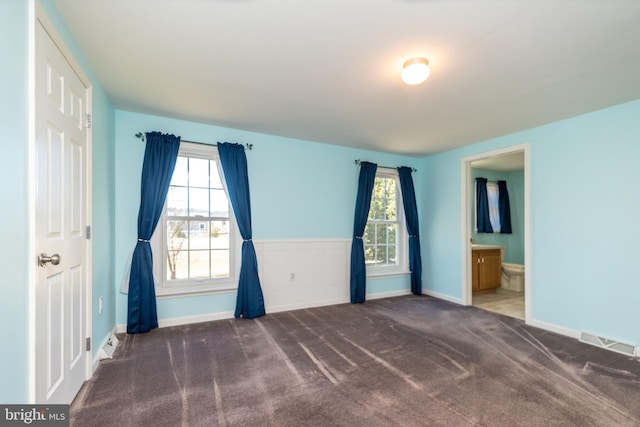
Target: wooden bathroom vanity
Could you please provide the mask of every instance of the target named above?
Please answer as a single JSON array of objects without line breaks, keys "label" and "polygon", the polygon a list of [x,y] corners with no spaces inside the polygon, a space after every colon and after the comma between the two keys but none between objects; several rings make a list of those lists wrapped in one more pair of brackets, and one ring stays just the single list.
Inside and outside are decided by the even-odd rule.
[{"label": "wooden bathroom vanity", "polygon": [[495,292],[497,288],[501,286],[501,250],[498,248],[493,248],[489,249],[472,249],[472,294],[482,293]]}]

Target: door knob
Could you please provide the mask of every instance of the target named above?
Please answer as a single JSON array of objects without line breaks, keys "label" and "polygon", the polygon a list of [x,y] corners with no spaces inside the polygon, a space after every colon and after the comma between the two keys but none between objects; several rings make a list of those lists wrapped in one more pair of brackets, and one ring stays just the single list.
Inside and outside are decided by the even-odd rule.
[{"label": "door knob", "polygon": [[50,263],[53,265],[58,265],[60,261],[60,257],[58,254],[54,254],[51,256],[49,256],[45,253],[43,253],[38,256],[38,262],[39,266],[43,266],[48,263]]}]

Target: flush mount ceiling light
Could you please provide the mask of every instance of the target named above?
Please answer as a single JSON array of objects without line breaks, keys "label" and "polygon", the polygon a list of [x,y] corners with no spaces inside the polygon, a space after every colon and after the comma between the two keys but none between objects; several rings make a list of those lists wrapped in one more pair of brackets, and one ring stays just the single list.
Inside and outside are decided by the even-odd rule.
[{"label": "flush mount ceiling light", "polygon": [[421,83],[425,81],[429,75],[430,72],[428,60],[424,58],[419,57],[407,60],[403,65],[403,70],[401,74],[401,77],[404,82],[410,85],[416,85]]}]

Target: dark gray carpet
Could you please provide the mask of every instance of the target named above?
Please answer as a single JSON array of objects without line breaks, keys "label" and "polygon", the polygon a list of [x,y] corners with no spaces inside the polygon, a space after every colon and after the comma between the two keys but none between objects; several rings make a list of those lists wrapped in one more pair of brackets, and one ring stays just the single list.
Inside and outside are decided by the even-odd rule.
[{"label": "dark gray carpet", "polygon": [[524,325],[522,321],[426,297],[407,296],[366,302],[363,306],[348,304],[271,314],[255,320],[227,320],[154,330],[147,334],[123,336],[113,360],[103,361],[92,379],[83,388],[71,407],[72,426],[540,426],[640,426],[640,361],[635,359]]}]

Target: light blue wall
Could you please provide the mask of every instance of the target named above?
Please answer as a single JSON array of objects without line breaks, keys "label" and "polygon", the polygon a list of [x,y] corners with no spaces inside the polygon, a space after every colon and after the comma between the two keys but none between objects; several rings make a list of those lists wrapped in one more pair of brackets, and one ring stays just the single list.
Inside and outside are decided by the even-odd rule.
[{"label": "light blue wall", "polygon": [[[144,145],[132,135],[139,131],[158,130],[205,142],[225,141],[254,143],[254,150],[248,153],[255,239],[350,238],[358,170],[352,162],[357,158],[392,166],[403,164],[420,169],[414,176],[421,224],[425,289],[456,298],[461,297],[461,159],[467,156],[527,142],[531,148],[532,302],[534,319],[577,330],[583,330],[640,345],[637,311],[640,294],[635,268],[636,242],[640,241],[640,198],[634,184],[640,179],[637,160],[640,156],[640,101],[634,102],[421,159],[371,152],[278,137],[153,116],[113,110],[110,102],[51,0],[39,0],[93,84],[93,331],[94,343],[99,343],[116,323],[126,323],[126,297],[117,293],[125,261],[135,240],[140,170]],[[0,0],[0,125],[4,136],[1,173],[5,184],[0,191],[1,200],[11,200],[11,208],[0,211],[3,241],[13,243],[0,248],[2,275],[0,291],[0,342],[12,350],[0,352],[0,403],[23,403],[29,399],[29,292],[27,280],[33,259],[28,247],[29,224],[28,123],[29,96],[28,87],[29,1]],[[233,310],[235,293],[212,296],[159,300],[159,313],[162,319]],[[369,293],[408,289],[408,278],[369,280]],[[102,315],[98,315],[97,298],[102,295],[106,306]]]},{"label": "light blue wall", "polygon": [[[0,337],[4,350],[0,352],[0,403],[25,403],[30,401],[30,341],[31,337],[29,276],[33,269],[33,256],[29,247],[30,223],[29,186],[32,179],[29,175],[29,111],[32,101],[29,94],[29,32],[33,20],[29,1],[0,0],[0,94],[0,127],[3,131],[1,176],[4,183],[0,190],[0,199],[11,203],[11,208],[0,210],[0,220],[3,224],[0,239],[6,243],[0,249],[2,277],[0,284]],[[88,66],[75,42],[51,1],[41,0],[43,8],[64,38],[78,61],[93,83],[93,109],[95,125],[92,132],[93,146],[93,224],[95,230],[93,244],[94,262],[93,269],[93,338],[99,342],[115,324],[115,310],[113,286],[113,202],[114,198],[113,167],[114,111],[104,91]],[[97,295],[105,292],[105,310],[102,316],[97,314]]]},{"label": "light blue wall", "polygon": [[511,218],[512,226],[512,234],[491,233],[477,233],[475,230],[475,201],[470,205],[471,213],[470,217],[471,225],[472,237],[475,243],[498,245],[504,247],[504,262],[522,264],[524,263],[524,171],[518,171],[502,172],[487,170],[472,167],[469,185],[471,190],[475,188],[475,178],[480,177],[486,178],[490,181],[502,180],[506,181],[510,200]]},{"label": "light blue wall", "polygon": [[0,127],[2,131],[0,165],[0,200],[11,205],[0,210],[0,242],[0,269],[2,273],[0,280],[0,341],[3,349],[0,353],[0,402],[7,404],[25,402],[29,399],[29,344],[30,340],[29,307],[29,266],[33,258],[28,246],[29,226],[29,178],[27,173],[29,140],[28,87],[29,65],[29,5],[27,1],[0,0],[0,95]]},{"label": "light blue wall", "polygon": [[[75,59],[91,81],[92,87],[92,217],[92,256],[93,260],[92,283],[92,334],[94,345],[92,350],[94,355],[99,351],[99,345],[113,328],[115,324],[115,293],[112,285],[115,279],[113,266],[115,253],[114,247],[115,239],[115,184],[114,180],[115,168],[115,111],[105,91],[90,66],[78,44],[54,4],[54,0],[38,0],[71,51]],[[98,298],[103,296],[103,311],[100,315],[98,308]]]},{"label": "light blue wall", "polygon": [[456,298],[461,298],[461,224],[460,178],[461,158],[523,143],[530,143],[531,213],[531,236],[532,258],[531,272],[532,284],[532,315],[535,320],[580,331],[587,331],[640,346],[640,330],[637,319],[637,309],[640,297],[635,260],[640,233],[640,198],[636,187],[640,179],[640,169],[637,164],[640,152],[640,100],[495,139],[425,158],[421,167],[426,173],[423,189],[422,235],[425,263],[423,278],[426,288]]},{"label": "light blue wall", "polygon": [[[416,158],[359,150],[220,127],[117,110],[116,115],[116,257],[117,280],[114,287],[119,288],[126,261],[136,239],[136,224],[139,201],[139,184],[145,144],[133,136],[137,133],[155,130],[181,136],[184,140],[211,143],[222,141],[253,144],[253,150],[247,152],[248,170],[250,180],[253,224],[253,238],[258,239],[315,239],[351,237],[359,168],[353,163],[355,159],[372,161],[384,166],[405,166],[417,167],[420,161]],[[183,298],[162,299],[158,301],[158,316],[162,319],[227,311],[233,311],[235,304],[235,293]],[[385,279],[372,279],[367,282],[368,294],[410,289],[408,277]],[[126,295],[117,294],[117,324],[126,324]],[[421,171],[417,171],[414,176],[419,204],[420,198],[419,184]]]}]

